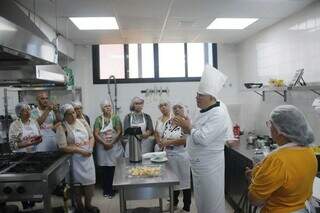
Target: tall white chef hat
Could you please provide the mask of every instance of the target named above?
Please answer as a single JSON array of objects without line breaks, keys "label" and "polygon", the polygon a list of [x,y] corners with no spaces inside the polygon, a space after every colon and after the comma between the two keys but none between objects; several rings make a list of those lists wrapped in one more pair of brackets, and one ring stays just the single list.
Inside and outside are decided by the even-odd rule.
[{"label": "tall white chef hat", "polygon": [[198,89],[198,93],[206,95],[210,95],[214,97],[216,97],[223,87],[223,86],[227,79],[227,76],[215,68],[210,65],[206,65],[203,72],[200,83]]}]

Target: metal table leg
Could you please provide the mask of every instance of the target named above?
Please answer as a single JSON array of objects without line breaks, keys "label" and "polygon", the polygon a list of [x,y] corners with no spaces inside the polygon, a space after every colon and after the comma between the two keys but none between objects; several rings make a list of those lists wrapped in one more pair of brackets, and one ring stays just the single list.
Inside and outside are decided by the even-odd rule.
[{"label": "metal table leg", "polygon": [[162,198],[159,198],[159,204],[160,212],[163,212],[163,203]]},{"label": "metal table leg", "polygon": [[124,190],[125,189],[121,188],[119,190],[119,194],[120,198],[119,196],[120,206],[120,211],[121,213],[125,213],[126,211],[126,202],[124,196]]},{"label": "metal table leg", "polygon": [[50,213],[52,212],[51,203],[51,197],[49,189],[47,184],[44,184],[46,187],[44,191],[43,198],[43,203],[44,209],[46,213]]},{"label": "metal table leg", "polygon": [[173,186],[169,186],[169,190],[170,204],[170,213],[174,213],[173,200]]}]

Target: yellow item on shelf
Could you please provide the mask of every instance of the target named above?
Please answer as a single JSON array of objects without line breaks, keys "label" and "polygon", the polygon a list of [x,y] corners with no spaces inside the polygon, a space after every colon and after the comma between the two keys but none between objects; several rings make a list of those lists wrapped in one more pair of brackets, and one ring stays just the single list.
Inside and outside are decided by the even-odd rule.
[{"label": "yellow item on shelf", "polygon": [[312,147],[312,148],[315,153],[316,154],[320,154],[320,146],[314,146],[316,147]]},{"label": "yellow item on shelf", "polygon": [[270,85],[276,87],[281,87],[285,86],[284,81],[283,79],[270,79],[269,82]]}]

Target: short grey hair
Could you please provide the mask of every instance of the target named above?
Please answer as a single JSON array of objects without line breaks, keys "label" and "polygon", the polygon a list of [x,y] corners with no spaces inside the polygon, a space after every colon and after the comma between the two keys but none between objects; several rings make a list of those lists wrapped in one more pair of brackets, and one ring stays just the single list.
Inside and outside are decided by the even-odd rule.
[{"label": "short grey hair", "polygon": [[18,117],[22,116],[21,115],[21,111],[24,109],[28,109],[31,110],[30,106],[26,103],[25,102],[22,102],[18,103],[15,107],[15,112]]},{"label": "short grey hair", "polygon": [[134,111],[135,109],[134,108],[134,104],[137,102],[142,101],[144,104],[144,98],[139,96],[135,96],[131,101],[129,109],[131,110],[129,111]]}]

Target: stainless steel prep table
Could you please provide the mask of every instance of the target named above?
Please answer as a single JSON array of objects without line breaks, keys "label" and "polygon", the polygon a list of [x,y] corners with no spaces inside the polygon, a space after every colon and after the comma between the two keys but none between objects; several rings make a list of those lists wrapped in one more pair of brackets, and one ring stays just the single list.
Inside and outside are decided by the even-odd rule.
[{"label": "stainless steel prep table", "polygon": [[[120,210],[121,213],[127,213],[126,202],[128,200],[137,200],[152,199],[159,198],[160,213],[162,210],[162,198],[170,198],[170,213],[174,213],[173,206],[173,187],[179,183],[177,176],[170,170],[167,163],[163,163],[159,164],[150,162],[150,160],[144,160],[140,163],[130,163],[128,159],[124,158],[118,161],[116,166],[114,179],[113,182],[113,186],[119,190]],[[128,169],[134,166],[149,166],[147,165],[156,166],[162,166],[160,176],[156,177],[129,177],[128,173]]]}]

